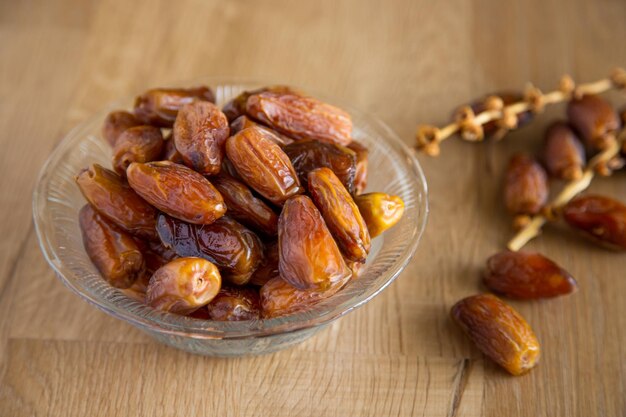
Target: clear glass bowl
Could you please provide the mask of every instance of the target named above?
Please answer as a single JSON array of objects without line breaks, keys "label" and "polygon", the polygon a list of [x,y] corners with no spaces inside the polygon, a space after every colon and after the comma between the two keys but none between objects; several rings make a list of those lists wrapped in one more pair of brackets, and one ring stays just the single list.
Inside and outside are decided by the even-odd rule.
[{"label": "clear glass bowl", "polygon": [[[106,313],[129,323],[146,332],[165,344],[194,353],[219,356],[231,356],[268,353],[291,346],[306,339],[328,324],[367,302],[379,293],[397,277],[413,256],[425,226],[428,212],[426,182],[418,162],[405,144],[380,120],[327,97],[315,95],[347,110],[353,117],[355,139],[365,144],[370,150],[368,191],[380,191],[401,196],[406,206],[404,216],[397,225],[372,241],[372,248],[362,275],[347,285],[343,290],[308,311],[280,318],[242,322],[220,322],[204,321],[156,311],[128,297],[108,284],[102,279],[84,251],[78,223],[78,212],[85,202],[73,179],[80,169],[94,162],[110,167],[111,148],[101,136],[101,125],[107,113],[113,109],[132,108],[132,97],[112,104],[72,130],[55,149],[41,170],[33,198],[33,216],[41,250],[61,281],[74,292]],[[218,104],[222,104],[242,91],[257,88],[263,84],[238,80],[214,79],[200,79],[183,85],[207,84],[215,90]]]}]

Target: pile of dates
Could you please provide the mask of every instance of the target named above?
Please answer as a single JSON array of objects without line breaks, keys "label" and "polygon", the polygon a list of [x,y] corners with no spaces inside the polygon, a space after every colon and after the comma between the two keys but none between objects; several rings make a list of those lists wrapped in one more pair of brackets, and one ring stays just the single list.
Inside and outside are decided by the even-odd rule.
[{"label": "pile of dates", "polygon": [[113,147],[112,170],[95,164],[81,171],[75,179],[88,204],[80,210],[79,221],[86,252],[106,282],[156,309],[207,320],[230,321],[278,317],[302,311],[337,293],[352,279],[356,279],[368,255],[372,239],[398,222],[405,208],[401,198],[378,192],[366,193],[368,149],[351,138],[352,118],[343,110],[281,85],[242,93],[219,109],[211,89],[205,86],[186,89],[160,88],[147,91],[136,99],[133,112],[115,111],[106,116],[102,135]]},{"label": "pile of dates", "polygon": [[[546,130],[541,159],[525,154],[514,154],[510,161],[504,179],[504,202],[509,212],[515,217],[514,225],[520,229],[535,215],[543,215],[552,220],[562,218],[570,227],[599,244],[617,250],[626,250],[626,205],[610,197],[589,194],[578,196],[560,207],[547,208],[550,178],[574,182],[582,179],[588,159],[615,145],[620,127],[626,124],[626,109],[619,114],[607,100],[595,95],[587,95],[569,101],[567,109],[567,121],[556,121]],[[451,308],[451,315],[454,320],[482,352],[513,375],[523,375],[538,363],[541,351],[539,341],[529,325],[519,313],[494,294],[479,294],[462,299]],[[482,284],[489,290],[502,297],[520,300],[544,299],[571,294],[577,290],[577,282],[567,271],[540,253],[504,251],[491,256],[487,261]],[[624,166],[623,156],[626,152],[626,148],[621,150],[622,156],[616,156],[597,167],[599,174],[607,176]],[[520,100],[522,95],[506,94],[501,96],[506,104]],[[531,116],[530,112],[518,115],[518,126],[527,123]],[[485,126],[485,133],[495,133],[497,125],[489,124]],[[484,105],[475,103],[472,107],[479,111],[484,110]]]}]

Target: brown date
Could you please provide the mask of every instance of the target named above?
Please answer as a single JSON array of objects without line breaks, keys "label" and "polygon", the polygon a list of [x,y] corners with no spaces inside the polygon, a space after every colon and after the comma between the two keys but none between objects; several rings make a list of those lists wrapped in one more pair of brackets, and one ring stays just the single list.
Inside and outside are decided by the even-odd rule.
[{"label": "brown date", "polygon": [[171,248],[180,257],[200,257],[211,261],[221,269],[225,279],[237,285],[242,285],[246,284],[263,259],[263,246],[261,241],[254,233],[235,221],[227,217],[223,217],[209,225],[197,225],[186,223],[160,213],[157,223],[157,229],[162,242],[165,246]]},{"label": "brown date", "polygon": [[547,174],[541,165],[533,158],[525,154],[515,154],[510,160],[505,174],[504,191],[504,201],[507,209],[511,214],[519,216],[524,216],[537,214],[542,209],[546,202],[548,197],[548,187]]},{"label": "brown date", "polygon": [[283,149],[290,159],[298,175],[298,177],[303,187],[307,187],[307,177],[309,172],[317,168],[325,167],[331,169],[346,188],[351,195],[355,190],[355,181],[357,170],[357,154],[352,150],[342,146],[316,141],[300,141],[287,146]]},{"label": "brown date", "polygon": [[544,143],[544,160],[547,170],[552,176],[560,179],[569,180],[579,179],[582,175],[586,160],[584,147],[572,129],[564,122],[555,122],[546,131]]},{"label": "brown date", "polygon": [[286,202],[279,218],[278,229],[279,255],[279,268],[280,276],[290,284],[301,290],[308,289],[322,290],[327,288],[351,275],[351,271],[347,267],[338,247],[326,225],[322,216],[309,197],[303,196],[296,196]]},{"label": "brown date", "polygon": [[248,187],[243,183],[225,174],[221,174],[212,178],[212,183],[218,190],[222,196],[226,204],[229,216],[250,228],[271,237],[277,235],[277,227],[278,217],[272,209],[264,202],[260,199],[254,196]]},{"label": "brown date", "polygon": [[589,149],[594,150],[603,150],[607,148],[609,144],[613,140],[613,135],[620,126],[620,121],[617,113],[611,104],[603,98],[597,95],[585,95],[578,99],[573,99],[568,103],[567,110],[567,115],[570,122],[582,138]]},{"label": "brown date", "polygon": [[75,178],[76,182],[87,201],[101,214],[129,233],[143,238],[152,239],[157,239],[155,227],[156,221],[156,210],[139,196],[119,175],[97,164],[93,164],[88,168],[81,171]]},{"label": "brown date", "polygon": [[104,218],[89,205],[85,205],[79,212],[79,224],[81,229],[84,247],[89,257],[104,279],[113,286],[119,288],[129,288],[144,272],[145,267],[143,256],[138,246],[131,236]]},{"label": "brown date", "polygon": [[[490,96],[496,96],[501,98],[504,106],[505,106],[524,100],[523,94],[516,92],[506,91],[504,92],[497,92],[484,97],[471,103],[470,106],[475,114],[478,114],[487,110],[486,101]],[[533,117],[533,113],[530,110],[517,115],[517,128],[522,127],[532,121]],[[491,136],[499,130],[498,125],[496,121],[491,121],[482,126],[485,136]]]},{"label": "brown date", "polygon": [[113,148],[112,166],[118,174],[125,176],[127,167],[133,162],[148,162],[158,160],[161,155],[164,144],[164,141],[160,129],[152,126],[136,126],[125,130],[118,138]]},{"label": "brown date", "polygon": [[311,139],[347,146],[351,142],[352,122],[350,115],[341,109],[313,98],[291,91],[266,91],[248,96],[246,104],[246,114],[271,128],[296,140]]},{"label": "brown date", "polygon": [[365,223],[354,200],[330,168],[319,168],[310,172],[308,176],[308,184],[309,192],[313,201],[321,213],[327,226],[346,258],[356,262],[365,262],[370,248],[370,236]]},{"label": "brown date", "polygon": [[275,86],[264,87],[253,90],[242,92],[224,105],[222,110],[230,122],[232,122],[241,116],[246,114],[246,105],[248,98],[252,95],[267,91],[284,92],[288,92],[293,91],[290,87],[279,85]]},{"label": "brown date", "polygon": [[167,161],[144,163],[131,163],[127,170],[127,176],[130,186],[145,200],[161,211],[186,222],[197,224],[210,224],[225,214],[226,208],[222,197],[212,184],[200,174],[184,166]]},{"label": "brown date", "polygon": [[482,294],[465,298],[454,305],[451,311],[452,318],[483,353],[513,375],[520,375],[526,373],[538,363],[540,356],[540,345],[533,331],[521,315],[511,307],[496,297],[490,294]]},{"label": "brown date", "polygon": [[113,111],[106,116],[102,130],[102,134],[105,139],[112,146],[114,146],[119,136],[126,130],[132,127],[138,126],[142,124],[133,114],[126,111]]},{"label": "brown date", "polygon": [[173,135],[175,147],[182,156],[184,162],[187,166],[204,175],[213,175],[219,173],[224,153],[224,144],[229,135],[230,130],[226,117],[215,104],[207,101],[196,101],[180,107],[173,129]]},{"label": "brown date", "polygon": [[158,88],[149,90],[136,98],[134,112],[135,116],[145,124],[149,124],[159,127],[172,127],[180,108],[184,105],[198,100],[202,101],[215,102],[215,98],[211,89],[207,87],[202,86],[188,89],[174,88]]},{"label": "brown date", "polygon": [[368,155],[369,151],[365,146],[358,142],[353,140],[348,146],[349,149],[356,153],[356,166],[354,182],[354,194],[357,195],[361,194],[365,189],[367,185],[368,165]]},{"label": "brown date", "polygon": [[278,242],[265,243],[264,258],[263,260],[250,279],[249,284],[257,286],[262,286],[272,278],[279,275],[279,257]]},{"label": "brown date", "polygon": [[175,259],[158,269],[151,278],[146,293],[146,303],[156,309],[184,315],[189,314],[203,306],[207,305],[218,293],[221,287],[221,277],[217,267],[206,259],[188,257]]},{"label": "brown date", "polygon": [[171,132],[169,136],[165,141],[163,148],[163,152],[161,156],[161,160],[165,160],[170,161],[174,163],[180,164],[184,164],[182,156],[175,147],[175,143],[173,139]]},{"label": "brown date", "polygon": [[358,195],[353,198],[366,224],[371,239],[378,236],[388,229],[394,226],[401,218],[404,212],[404,202],[400,197],[378,192],[375,192]]},{"label": "brown date", "polygon": [[332,296],[345,286],[351,277],[349,276],[333,284],[325,290],[301,290],[291,285],[279,276],[275,276],[262,286],[260,290],[261,306],[264,318],[274,318],[292,314],[309,309],[320,302]]},{"label": "brown date", "polygon": [[483,281],[490,290],[510,298],[523,299],[532,299],[554,297],[571,293],[577,290],[577,284],[574,278],[566,271],[551,260],[538,253],[504,251],[491,256],[487,261],[487,269]]},{"label": "brown date", "polygon": [[207,306],[209,318],[216,321],[241,321],[259,319],[261,314],[260,301],[259,294],[257,290],[251,288],[231,287],[223,286],[218,294]]},{"label": "brown date", "polygon": [[613,249],[622,250],[626,250],[626,205],[612,198],[596,195],[587,195],[578,197],[566,204],[562,211],[563,217],[570,227],[582,232],[589,237],[602,244]]},{"label": "brown date", "polygon": [[250,127],[239,132],[226,141],[226,153],[241,178],[253,189],[273,203],[279,205],[292,196],[302,192],[297,175],[288,157],[282,149],[267,137],[266,133],[257,127]]},{"label": "brown date", "polygon": [[240,131],[249,127],[255,126],[263,130],[267,133],[267,138],[271,140],[278,145],[282,147],[294,142],[294,141],[286,136],[274,131],[273,130],[255,122],[244,115],[237,117],[230,125],[231,132],[231,136]]}]

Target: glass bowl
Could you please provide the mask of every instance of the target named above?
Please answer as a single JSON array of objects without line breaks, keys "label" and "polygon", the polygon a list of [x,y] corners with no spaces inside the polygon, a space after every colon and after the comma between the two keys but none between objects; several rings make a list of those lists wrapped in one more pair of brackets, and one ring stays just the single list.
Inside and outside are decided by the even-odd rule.
[{"label": "glass bowl", "polygon": [[[411,151],[388,126],[376,118],[330,98],[315,95],[320,98],[343,108],[351,114],[354,124],[353,137],[369,147],[369,183],[366,191],[380,191],[400,196],[405,202],[405,214],[397,225],[372,241],[372,249],[361,276],[350,283],[338,293],[307,311],[280,318],[240,322],[217,322],[200,320],[157,311],[130,298],[104,281],[85,253],[78,223],[78,211],[86,203],[74,181],[74,177],[81,169],[94,162],[110,167],[111,148],[101,136],[101,125],[108,112],[114,109],[132,108],[132,97],[114,103],[73,129],[54,150],[42,169],[33,196],[33,210],[34,222],[41,249],[46,259],[62,282],[81,297],[105,312],[138,328],[165,344],[194,353],[217,356],[232,356],[267,353],[286,348],[305,340],[330,323],[369,301],[386,287],[397,277],[413,256],[425,226],[428,211],[426,182],[419,164]],[[257,88],[264,84],[222,79],[201,79],[179,85],[207,84],[216,92],[217,104],[221,105],[242,91]]]}]

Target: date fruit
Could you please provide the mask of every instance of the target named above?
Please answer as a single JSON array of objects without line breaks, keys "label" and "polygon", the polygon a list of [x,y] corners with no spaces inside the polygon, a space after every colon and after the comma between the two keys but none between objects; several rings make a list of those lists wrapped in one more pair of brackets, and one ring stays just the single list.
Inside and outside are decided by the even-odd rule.
[{"label": "date fruit", "polygon": [[149,90],[136,98],[134,112],[135,116],[144,123],[159,127],[172,127],[179,111],[184,105],[198,100],[202,101],[215,102],[215,98],[212,90],[207,87],[202,86],[188,89],[174,88],[157,88]]},{"label": "date fruit", "polygon": [[254,196],[248,187],[243,183],[225,174],[220,174],[219,176],[212,178],[212,183],[218,190],[222,196],[226,204],[229,216],[250,228],[254,230],[262,233],[269,237],[277,235],[277,227],[278,217],[274,211],[264,202],[260,199]]},{"label": "date fruit", "polygon": [[75,180],[86,200],[101,214],[129,233],[147,239],[157,239],[156,228],[156,210],[139,196],[119,175],[97,164],[93,164],[88,168],[83,170],[76,176]]},{"label": "date fruit", "polygon": [[104,279],[113,286],[119,288],[128,288],[143,274],[145,266],[143,256],[137,244],[131,236],[104,218],[89,205],[85,205],[79,212],[79,223],[82,234],[83,242],[87,254]]},{"label": "date fruit", "polygon": [[126,176],[126,170],[131,162],[148,162],[158,160],[161,155],[164,144],[164,141],[160,129],[152,126],[143,125],[129,128],[124,131],[118,138],[113,148],[112,166],[116,172],[122,176]]},{"label": "date fruit", "polygon": [[365,262],[371,245],[368,229],[358,208],[351,196],[330,168],[319,168],[310,172],[308,176],[308,184],[309,192],[313,201],[321,213],[327,226],[346,258],[356,262]]},{"label": "date fruit", "polygon": [[571,293],[577,290],[577,284],[574,278],[566,271],[551,260],[538,253],[504,251],[491,256],[487,261],[487,268],[483,282],[490,290],[510,298],[523,299],[533,299],[554,297]]},{"label": "date fruit", "polygon": [[288,157],[282,149],[271,140],[267,138],[267,134],[257,127],[250,127],[239,132],[226,141],[226,153],[241,178],[253,189],[276,205],[281,205],[289,198],[302,192],[297,175]]},{"label": "date fruit", "polygon": [[182,156],[178,150],[176,149],[174,141],[171,132],[169,136],[165,141],[161,158],[161,160],[166,160],[175,163],[180,164],[184,164]]},{"label": "date fruit", "polygon": [[515,154],[510,160],[505,174],[504,193],[504,200],[507,210],[514,215],[533,215],[538,213],[542,209],[546,202],[548,197],[548,187],[547,174],[541,165],[533,158],[525,154]]},{"label": "date fruit", "polygon": [[347,146],[351,141],[352,123],[350,115],[341,109],[313,98],[291,91],[266,91],[249,96],[246,103],[246,113],[251,117],[279,132],[297,140],[310,139]]},{"label": "date fruit", "polygon": [[279,255],[279,266],[280,276],[290,284],[301,290],[308,289],[324,290],[352,274],[346,264],[336,243],[326,225],[320,213],[308,196],[296,196],[286,202],[279,218],[278,229]]},{"label": "date fruit", "polygon": [[452,318],[483,353],[510,373],[517,376],[526,373],[538,363],[540,356],[540,345],[534,333],[528,324],[518,312],[495,296],[488,294],[482,294],[465,298],[454,305],[451,311]]},{"label": "date fruit", "polygon": [[254,126],[259,128],[267,133],[267,138],[271,140],[279,146],[282,147],[294,142],[294,141],[286,136],[272,130],[262,125],[255,122],[244,115],[238,117],[231,123],[230,127],[232,135],[246,128]]},{"label": "date fruit", "polygon": [[378,236],[388,229],[394,226],[401,218],[404,212],[404,202],[400,197],[379,192],[375,192],[358,195],[353,198],[366,224],[371,239]]},{"label": "date fruit", "polygon": [[242,321],[259,319],[261,314],[260,300],[258,291],[251,288],[229,287],[223,286],[218,294],[207,306],[209,318],[216,321]]},{"label": "date fruit", "polygon": [[226,117],[215,104],[207,101],[196,101],[180,107],[173,129],[173,136],[176,148],[182,156],[184,162],[187,166],[204,175],[213,175],[219,173],[224,153],[224,145],[230,131]]},{"label": "date fruit", "polygon": [[368,155],[369,151],[365,146],[358,142],[353,140],[347,147],[356,153],[356,166],[354,182],[354,194],[357,195],[362,194],[365,189],[367,185],[368,165]]},{"label": "date fruit", "polygon": [[133,114],[126,111],[113,111],[106,116],[102,130],[102,134],[105,139],[112,146],[114,146],[119,136],[126,130],[132,127],[138,126],[142,124]]},{"label": "date fruit", "polygon": [[594,150],[603,150],[607,148],[615,133],[620,126],[620,121],[617,112],[607,100],[597,95],[585,95],[578,99],[573,99],[568,103],[567,110],[567,115],[570,122],[582,138],[589,149]]},{"label": "date fruit", "polygon": [[355,181],[357,170],[357,154],[352,150],[342,146],[316,141],[300,141],[287,146],[283,149],[290,159],[298,175],[298,177],[303,187],[307,187],[307,175],[314,169],[323,167],[330,168],[340,180],[351,195],[355,190]]},{"label": "date fruit", "polygon": [[169,215],[184,221],[196,224],[209,224],[223,216],[226,210],[226,206],[221,195],[209,181],[200,174],[184,166],[167,161],[144,163],[131,163],[127,170],[127,177],[130,185],[136,193],[159,210]]},{"label": "date fruit", "polygon": [[[518,92],[506,91],[504,92],[497,92],[484,97],[471,103],[470,106],[475,114],[478,114],[487,110],[486,103],[487,97],[496,96],[501,98],[504,106],[506,106],[524,100],[524,95]],[[528,111],[517,114],[517,129],[531,122],[533,118],[533,114],[531,111]],[[497,121],[491,121],[482,126],[485,136],[491,136],[499,130]]]},{"label": "date fruit", "polygon": [[578,197],[566,204],[562,211],[563,219],[574,229],[582,232],[589,237],[602,244],[613,249],[622,250],[626,250],[626,205],[612,198],[596,195],[587,195]]},{"label": "date fruit", "polygon": [[565,180],[572,180],[579,179],[582,175],[586,160],[584,147],[574,132],[567,123],[558,121],[552,124],[546,131],[544,145],[544,161],[548,172],[554,177]]},{"label": "date fruit", "polygon": [[275,276],[260,288],[261,307],[264,318],[274,318],[292,314],[309,309],[320,302],[334,295],[345,286],[350,279],[350,275],[339,281],[332,284],[325,290],[301,290],[291,285],[279,276]]},{"label": "date fruit", "polygon": [[184,222],[160,213],[157,223],[157,229],[162,242],[166,247],[171,248],[180,257],[199,257],[209,260],[218,266],[222,271],[224,278],[237,285],[242,285],[246,284],[263,259],[263,249],[262,242],[254,233],[235,221],[227,217],[223,217],[209,225],[196,225]]},{"label": "date fruit", "polygon": [[184,315],[189,314],[212,301],[221,288],[221,277],[217,267],[207,260],[200,258],[187,257],[173,260],[157,270],[151,278],[146,293],[146,303],[156,309]]}]

